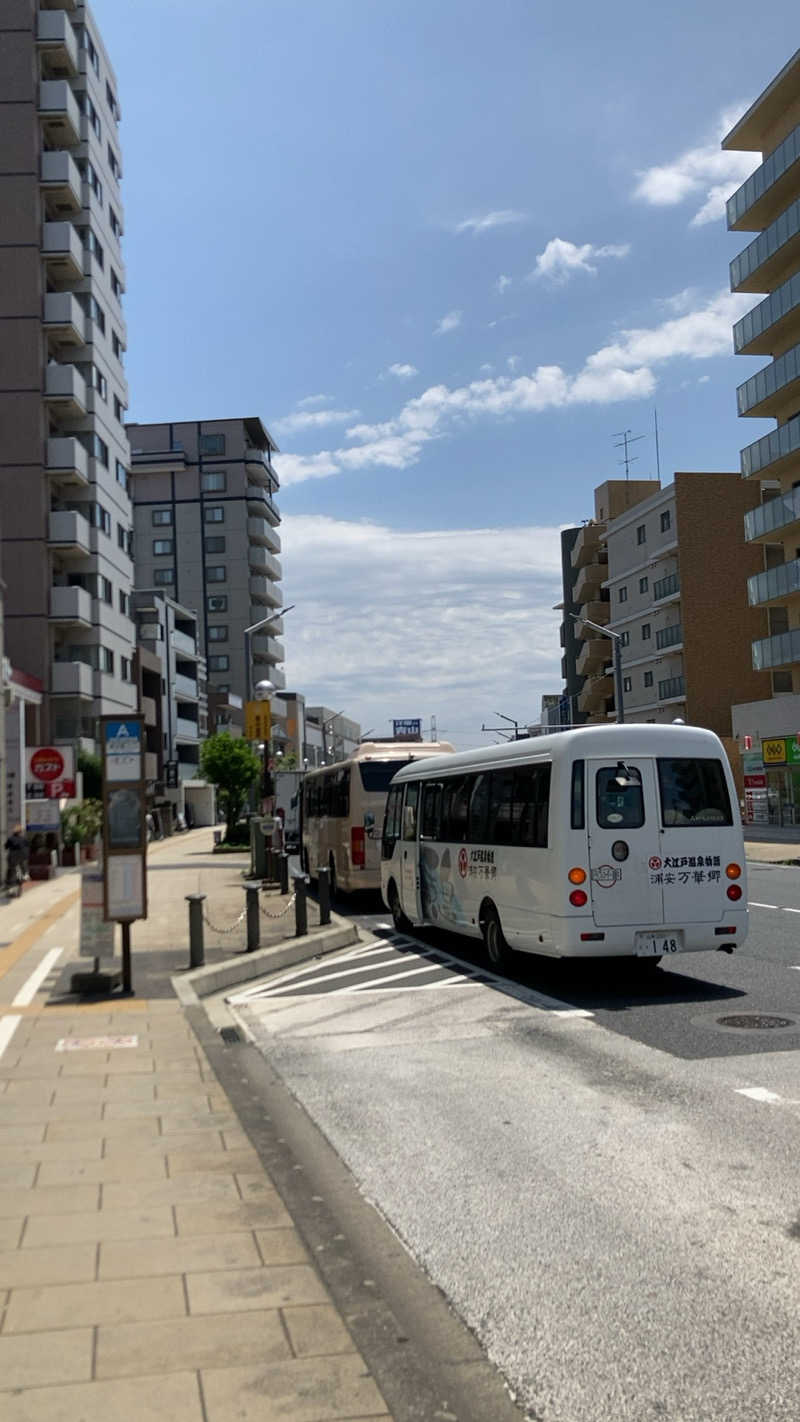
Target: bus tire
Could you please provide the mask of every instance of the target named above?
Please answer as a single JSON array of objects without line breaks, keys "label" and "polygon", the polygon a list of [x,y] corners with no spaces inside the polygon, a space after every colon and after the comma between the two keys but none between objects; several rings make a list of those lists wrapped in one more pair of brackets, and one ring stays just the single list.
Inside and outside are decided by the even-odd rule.
[{"label": "bus tire", "polygon": [[399,932],[406,933],[412,926],[402,909],[398,892],[395,882],[391,880],[388,887],[387,894],[389,907],[395,929]]},{"label": "bus tire", "polygon": [[485,953],[490,965],[495,971],[501,971],[509,966],[511,959],[511,951],[504,937],[497,911],[493,904],[487,903],[482,906],[480,917]]}]

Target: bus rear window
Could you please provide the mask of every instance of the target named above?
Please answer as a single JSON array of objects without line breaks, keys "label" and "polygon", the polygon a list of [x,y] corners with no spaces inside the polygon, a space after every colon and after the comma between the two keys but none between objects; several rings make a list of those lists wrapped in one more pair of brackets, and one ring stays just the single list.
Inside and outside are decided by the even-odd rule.
[{"label": "bus rear window", "polygon": [[382,761],[362,761],[358,762],[362,786],[365,792],[372,793],[386,793],[394,776],[402,767],[411,763],[411,758]]},{"label": "bus rear window", "polygon": [[684,827],[715,827],[733,824],[730,798],[721,762],[717,759],[696,758],[688,759],[658,758],[657,763],[661,801],[662,821],[665,828]]},{"label": "bus rear window", "polygon": [[596,792],[597,822],[599,827],[616,830],[639,828],[644,824],[644,808],[641,775],[635,767],[628,767],[620,762],[615,766],[608,766],[598,769],[596,777]]}]

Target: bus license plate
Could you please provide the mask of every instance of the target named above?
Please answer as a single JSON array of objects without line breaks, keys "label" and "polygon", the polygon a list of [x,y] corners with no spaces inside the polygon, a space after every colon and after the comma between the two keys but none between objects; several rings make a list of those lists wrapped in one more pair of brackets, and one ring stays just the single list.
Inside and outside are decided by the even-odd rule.
[{"label": "bus license plate", "polygon": [[657,956],[666,955],[682,951],[683,945],[683,938],[682,933],[675,933],[667,935],[647,933],[636,933],[634,944],[634,955],[639,956]]}]

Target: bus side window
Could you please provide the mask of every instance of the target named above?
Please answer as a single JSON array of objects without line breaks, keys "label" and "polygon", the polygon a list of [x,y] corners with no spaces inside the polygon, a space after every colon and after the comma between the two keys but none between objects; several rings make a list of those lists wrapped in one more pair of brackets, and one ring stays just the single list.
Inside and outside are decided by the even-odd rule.
[{"label": "bus side window", "polygon": [[412,841],[416,840],[417,822],[417,813],[419,794],[419,783],[412,783],[407,786],[405,807],[403,814],[403,841]]},{"label": "bus side window", "polygon": [[487,771],[477,775],[473,781],[469,804],[468,829],[467,841],[474,844],[485,843],[488,837],[488,823],[490,780],[490,775]]},{"label": "bus side window", "polygon": [[469,779],[465,777],[446,781],[443,788],[440,837],[444,841],[462,843],[466,841],[469,791]]},{"label": "bus side window", "polygon": [[382,839],[382,858],[391,859],[395,844],[399,836],[403,789],[402,785],[391,789],[387,801],[384,819]]},{"label": "bus side window", "polygon": [[499,845],[510,845],[513,841],[512,813],[513,809],[513,789],[514,773],[512,768],[504,768],[492,772],[490,797],[488,842]]},{"label": "bus side window", "polygon": [[513,826],[513,842],[521,846],[546,848],[548,843],[548,820],[551,766],[548,762],[516,768],[514,780]]},{"label": "bus side window", "polygon": [[430,783],[423,786],[420,839],[438,840],[440,836],[440,814],[442,785]]}]

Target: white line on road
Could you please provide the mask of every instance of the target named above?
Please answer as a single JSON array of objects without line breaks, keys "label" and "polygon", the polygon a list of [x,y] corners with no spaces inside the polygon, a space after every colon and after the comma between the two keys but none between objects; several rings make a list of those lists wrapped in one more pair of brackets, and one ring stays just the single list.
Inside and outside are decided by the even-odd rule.
[{"label": "white line on road", "polygon": [[737,1094],[743,1095],[749,1099],[761,1102],[773,1104],[784,1099],[778,1094],[761,1087],[753,1087],[751,1088],[739,1088],[735,1089]]},{"label": "white line on road", "polygon": [[31,1003],[41,985],[62,953],[64,948],[53,948],[48,952],[20,990],[12,1000],[12,1006],[25,1006]]},{"label": "white line on road", "polygon": [[783,911],[791,913],[800,913],[800,908],[784,907]]},{"label": "white line on road", "polygon": [[[299,986],[304,978],[315,981],[324,981],[330,978],[363,971],[366,966],[372,967],[375,959],[388,953],[396,958],[396,951],[390,947],[383,946],[359,950],[359,952],[338,957],[332,960],[337,963],[357,961],[357,965],[339,972],[322,975],[315,979],[314,975],[322,965],[318,960],[301,968],[283,975],[265,987],[257,986],[232,995],[226,999],[227,1002],[244,1003],[250,998],[279,995],[282,990],[290,985]],[[381,965],[375,962],[376,968]],[[364,962],[369,957],[369,963]]]},{"label": "white line on road", "polygon": [[779,906],[774,904],[762,903],[754,901],[749,901],[748,907],[755,907],[769,909],[778,909]]},{"label": "white line on road", "polygon": [[19,1015],[13,1016],[3,1016],[0,1020],[0,1058],[2,1057],[21,1020]]},{"label": "white line on road", "polygon": [[[405,970],[401,972],[373,979],[371,983],[364,984],[364,988],[373,987],[382,989],[385,984],[401,979],[441,970],[448,967],[440,961],[415,968]],[[356,987],[347,986],[332,990],[335,995],[360,990]]]}]

